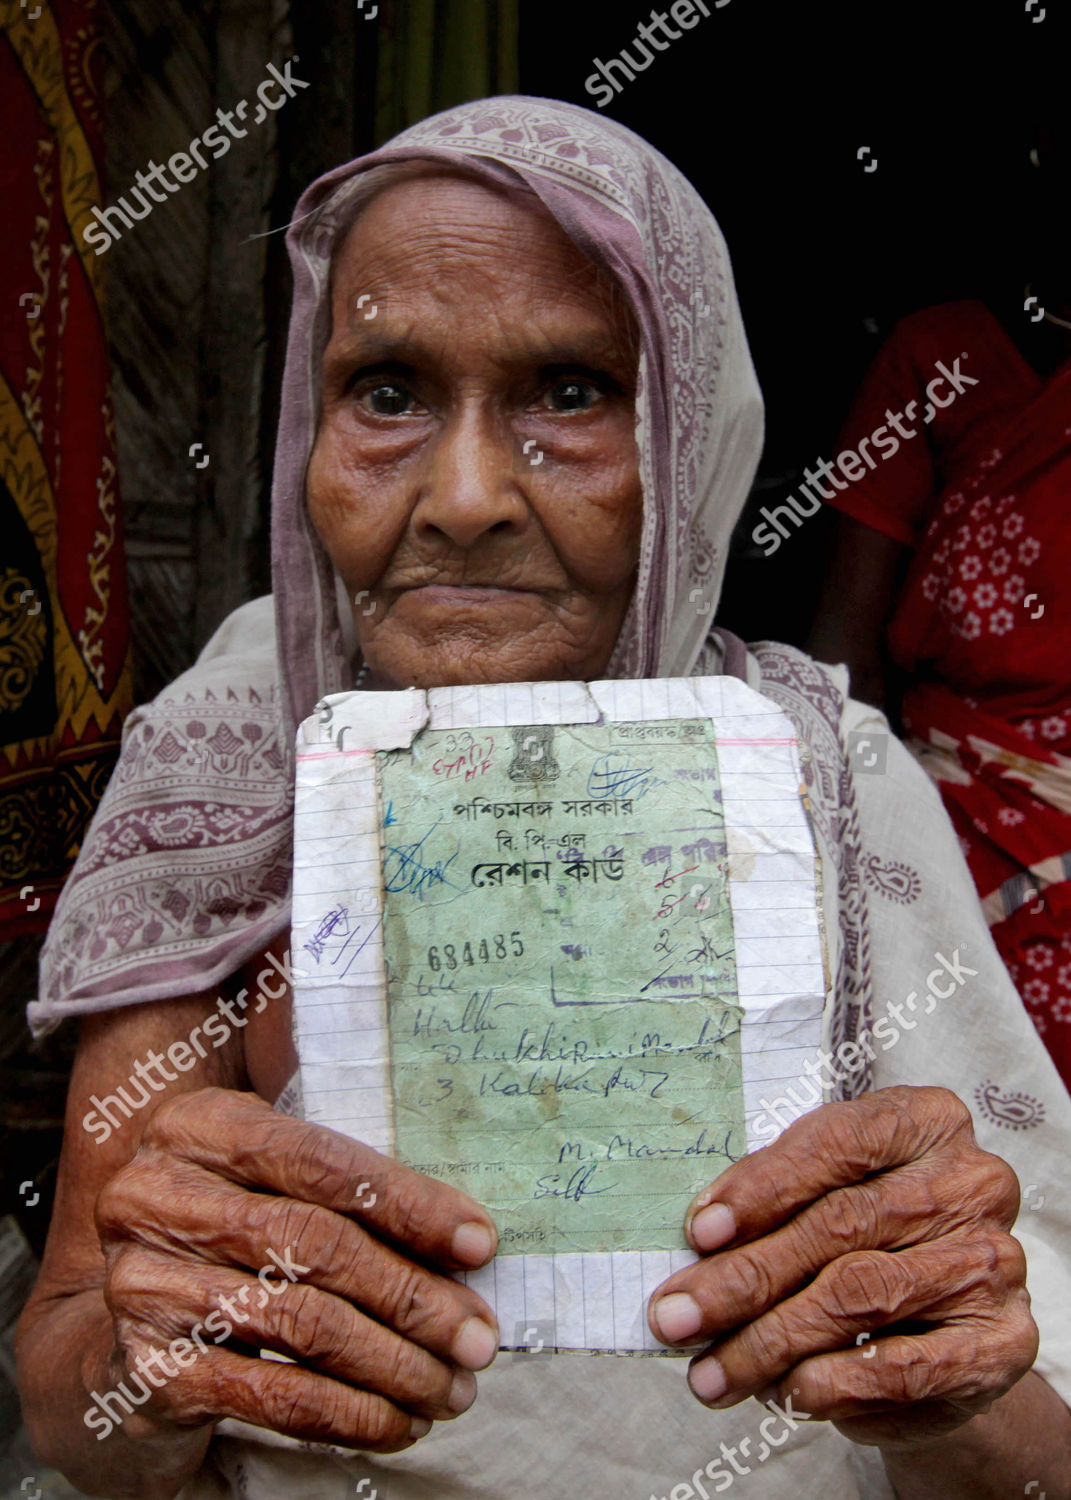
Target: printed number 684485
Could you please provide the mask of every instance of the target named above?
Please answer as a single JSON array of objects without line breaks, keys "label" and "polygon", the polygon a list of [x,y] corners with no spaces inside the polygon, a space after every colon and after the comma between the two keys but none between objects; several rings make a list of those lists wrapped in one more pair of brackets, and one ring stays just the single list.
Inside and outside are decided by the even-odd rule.
[{"label": "printed number 684485", "polygon": [[473,966],[502,960],[510,956],[518,957],[523,955],[524,948],[520,932],[515,930],[509,935],[508,944],[504,934],[498,934],[491,938],[479,940],[475,947],[473,941],[466,941],[463,946],[447,943],[441,947],[433,946],[429,948],[427,958],[428,966],[432,972],[438,972],[442,969],[453,970],[462,965]]}]

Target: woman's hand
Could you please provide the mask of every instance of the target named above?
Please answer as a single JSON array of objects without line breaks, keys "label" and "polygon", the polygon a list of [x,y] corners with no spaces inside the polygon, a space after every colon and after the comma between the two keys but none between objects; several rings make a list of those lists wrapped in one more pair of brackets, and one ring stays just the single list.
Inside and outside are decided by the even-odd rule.
[{"label": "woman's hand", "polygon": [[[291,1436],[386,1452],[404,1448],[426,1432],[433,1420],[453,1418],[471,1405],[477,1391],[473,1371],[489,1365],[499,1345],[494,1318],[481,1298],[446,1273],[483,1265],[494,1253],[498,1237],[489,1216],[474,1200],[329,1129],[278,1114],[255,1095],[209,1088],[176,1096],[156,1110],[133,1159],[109,1180],[97,1199],[96,1220],[107,1268],[104,1296],[114,1324],[113,1388],[121,1381],[138,1395],[136,1372],[152,1396],[125,1422],[192,1428],[231,1415]],[[295,1364],[257,1358],[261,1346],[290,1357]]]},{"label": "woman's hand", "polygon": [[693,1203],[685,1222],[689,1241],[705,1258],[670,1278],[650,1300],[649,1325],[662,1342],[683,1345],[713,1341],[690,1366],[689,1379],[696,1397],[714,1407],[726,1407],[771,1388],[814,1418],[831,1420],[852,1441],[892,1448],[928,1443],[984,1412],[1031,1368],[1039,1339],[1029,1311],[1024,1252],[1009,1232],[1019,1207],[1018,1181],[1008,1164],[977,1147],[967,1107],[947,1089],[903,1087],[880,1090],[852,1103],[827,1104],[790,1126],[776,1142],[734,1164]]}]

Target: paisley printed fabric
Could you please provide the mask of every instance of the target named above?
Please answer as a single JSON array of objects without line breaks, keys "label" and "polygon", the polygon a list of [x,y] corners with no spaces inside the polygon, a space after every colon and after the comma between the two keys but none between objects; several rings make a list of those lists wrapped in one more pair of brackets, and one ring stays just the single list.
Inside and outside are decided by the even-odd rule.
[{"label": "paisley printed fabric", "polygon": [[235,611],[217,631],[194,668],[176,680],[148,707],[136,709],[124,725],[122,755],[92,823],[86,844],[62,895],[42,954],[39,999],[27,1008],[33,1031],[51,1030],[63,1016],[200,991],[219,983],[288,925],[293,794],[293,739],[283,733],[276,683],[272,601],[268,595]]},{"label": "paisley printed fabric", "polygon": [[[848,699],[836,673],[788,646],[764,642],[753,649],[761,675],[755,685],[783,709],[797,727],[808,806],[820,854],[827,867],[835,871],[836,887],[836,970],[831,981],[835,997],[831,1021],[831,1048],[835,1052],[855,1040],[871,1019],[873,982],[871,968],[866,884],[862,878],[864,860],[854,781],[844,742],[843,722]],[[871,1069],[868,1064],[842,1083],[837,1097],[856,1097],[871,1087]]]}]

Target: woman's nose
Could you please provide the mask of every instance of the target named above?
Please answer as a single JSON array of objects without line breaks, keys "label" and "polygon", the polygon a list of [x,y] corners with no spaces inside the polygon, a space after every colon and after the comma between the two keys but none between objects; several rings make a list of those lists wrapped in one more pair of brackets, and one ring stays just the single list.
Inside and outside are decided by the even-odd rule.
[{"label": "woman's nose", "polygon": [[486,533],[522,527],[527,514],[527,503],[518,484],[514,434],[508,427],[495,421],[491,414],[471,409],[452,416],[433,443],[422,478],[421,491],[413,516],[413,523],[420,533],[439,532],[460,548],[470,548]]}]

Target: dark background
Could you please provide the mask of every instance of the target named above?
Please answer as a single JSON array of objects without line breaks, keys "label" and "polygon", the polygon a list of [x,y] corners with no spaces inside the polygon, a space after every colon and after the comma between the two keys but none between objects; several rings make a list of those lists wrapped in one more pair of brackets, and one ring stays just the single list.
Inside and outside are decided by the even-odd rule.
[{"label": "dark background", "polygon": [[[718,620],[747,639],[806,640],[828,538],[828,521],[821,514],[794,533],[769,560],[749,540],[759,506],[777,504],[815,458],[835,456],[837,431],[863,371],[898,317],[938,302],[978,296],[1026,325],[1022,286],[1038,274],[1032,243],[1038,172],[1028,156],[1039,126],[1058,129],[1066,120],[1068,7],[1049,5],[1044,21],[1034,22],[1023,4],[780,4],[773,0],[733,0],[721,10],[713,13],[623,90],[606,110],[669,155],[702,193],[726,234],[752,353],[766,401],[767,443],[753,499],[738,531]],[[652,6],[626,3],[610,9],[553,1],[523,8],[521,87],[591,105],[582,87],[592,58],[607,59],[629,44]]]},{"label": "dark background", "polygon": [[[272,450],[288,314],[289,276],[281,234],[301,189],[322,171],[379,144],[426,113],[487,93],[516,90],[595,106],[583,86],[594,65],[628,47],[653,4],[618,0],[381,0],[374,20],[356,0],[118,0],[102,5],[108,66],[106,177],[112,202],[146,164],[183,148],[223,108],[252,96],[269,63],[298,55],[295,73],[313,85],[121,240],[108,256],[109,318],[135,653],[135,698],[143,701],[189,665],[222,617],[269,586],[268,515]],[[816,458],[834,456],[838,429],[864,369],[899,316],[943,300],[980,297],[1024,325],[1023,284],[1039,276],[1035,226],[1038,173],[1028,157],[1040,127],[1066,132],[1071,20],[1066,0],[1037,0],[1000,3],[801,4],[799,0],[707,0],[711,15],[655,59],[604,111],[653,142],[696,184],[724,228],[767,411],[767,446],[750,506],[738,529],[719,620],[748,639],[806,640],[828,541],[828,517],[810,519],[767,560],[748,540],[758,506],[781,502]],[[22,1009],[34,991],[38,942],[0,945],[0,1075],[4,1203],[38,1255],[47,1227],[74,1031],[30,1045]],[[0,1450],[12,1429],[2,1336],[0,1340]],[[0,1334],[22,1299],[27,1266],[9,1276]],[[41,1196],[31,1209],[16,1188],[30,1179]],[[211,463],[199,471],[188,451],[199,441]]]}]

